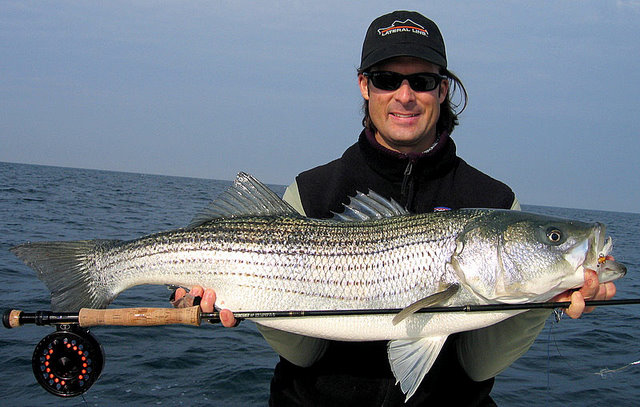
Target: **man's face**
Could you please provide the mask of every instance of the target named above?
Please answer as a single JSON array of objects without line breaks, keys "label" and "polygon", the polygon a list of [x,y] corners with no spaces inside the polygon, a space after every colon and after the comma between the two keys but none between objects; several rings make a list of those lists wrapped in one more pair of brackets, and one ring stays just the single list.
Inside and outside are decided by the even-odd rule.
[{"label": "man's face", "polygon": [[[423,92],[416,92],[409,85],[408,81],[404,80],[399,88],[394,91],[377,89],[367,78],[360,74],[358,78],[362,96],[368,101],[370,118],[377,129],[376,140],[382,145],[393,150],[406,153],[411,152],[422,152],[431,147],[436,137],[436,126],[440,113],[440,104],[445,100],[449,85],[447,80],[443,80],[440,86],[431,91]],[[407,57],[399,57],[388,60],[374,67],[371,71],[391,71],[406,75],[424,72],[439,73],[438,66],[417,58]]]}]

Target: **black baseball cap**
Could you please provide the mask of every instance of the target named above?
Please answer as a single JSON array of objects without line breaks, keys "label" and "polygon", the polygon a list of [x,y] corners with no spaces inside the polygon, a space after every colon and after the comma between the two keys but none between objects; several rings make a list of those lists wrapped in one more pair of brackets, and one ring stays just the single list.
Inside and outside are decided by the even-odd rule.
[{"label": "black baseball cap", "polygon": [[396,11],[379,17],[372,22],[367,31],[363,45],[359,71],[365,71],[374,65],[390,58],[404,56],[416,57],[446,68],[447,64],[446,58],[445,45],[439,29],[433,21],[416,12],[410,11]]}]

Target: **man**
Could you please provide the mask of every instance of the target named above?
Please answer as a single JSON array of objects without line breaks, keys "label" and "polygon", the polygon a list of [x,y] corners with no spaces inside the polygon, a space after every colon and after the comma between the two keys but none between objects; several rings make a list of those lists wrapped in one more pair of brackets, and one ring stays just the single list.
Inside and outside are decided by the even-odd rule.
[{"label": "man", "polygon": [[[415,12],[397,11],[373,20],[366,34],[358,76],[358,83],[364,102],[363,130],[357,143],[346,150],[342,157],[323,166],[301,173],[285,193],[285,199],[304,215],[321,218],[331,217],[331,211],[341,211],[342,204],[357,191],[373,190],[387,198],[393,198],[413,213],[432,212],[437,206],[455,209],[466,207],[487,207],[519,209],[519,204],[510,188],[475,169],[458,157],[450,134],[458,122],[450,97],[453,82],[458,84],[466,100],[466,94],[459,80],[448,70],[444,43],[438,27],[430,20]],[[402,405],[405,399],[391,372],[384,342],[339,342],[307,337],[258,326],[264,337],[281,356],[272,380],[270,405]],[[495,376],[528,350],[544,325],[549,311],[529,311],[490,327],[450,336],[433,366],[407,405],[495,405],[489,395]],[[616,293],[613,283],[600,285],[594,272],[586,271],[585,286],[578,291],[561,295],[553,300],[571,300],[572,304],[566,313],[577,319],[584,310],[584,298],[609,299]],[[201,306],[206,313],[213,308],[215,292],[195,287],[187,297],[183,289],[176,292],[176,299],[190,303],[194,297],[201,296]],[[224,309],[221,316],[224,326],[233,326],[235,321],[230,311]]]}]

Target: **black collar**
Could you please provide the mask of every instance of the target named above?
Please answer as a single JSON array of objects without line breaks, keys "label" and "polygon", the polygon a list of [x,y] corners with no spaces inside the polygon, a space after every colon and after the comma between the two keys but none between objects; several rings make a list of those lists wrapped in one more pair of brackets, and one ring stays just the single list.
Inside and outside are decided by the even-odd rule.
[{"label": "black collar", "polygon": [[432,150],[427,153],[413,153],[407,154],[394,151],[387,148],[378,143],[372,133],[367,130],[363,130],[359,136],[358,145],[359,149],[363,155],[368,166],[374,171],[390,181],[403,181],[407,167],[411,163],[414,176],[431,178],[449,170],[455,164],[456,158],[456,145],[447,133],[441,133],[439,143]]}]

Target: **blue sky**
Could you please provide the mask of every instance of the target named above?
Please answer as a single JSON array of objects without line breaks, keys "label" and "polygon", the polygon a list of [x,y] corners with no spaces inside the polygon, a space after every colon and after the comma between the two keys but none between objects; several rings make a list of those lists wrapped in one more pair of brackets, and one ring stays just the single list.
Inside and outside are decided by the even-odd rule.
[{"label": "blue sky", "polygon": [[[4,161],[232,180],[237,171],[249,171],[267,183],[289,184],[298,172],[334,159],[355,141],[361,128],[360,98],[355,73],[366,28],[374,18],[391,10],[388,1],[347,2],[343,1],[200,1],[18,2],[0,1],[0,161]],[[450,67],[462,79],[470,95],[469,105],[453,135],[460,155],[471,164],[510,185],[524,204],[640,212],[640,41],[640,0],[548,1],[422,1],[393,2],[394,8],[416,10],[435,20],[444,34]]]}]

